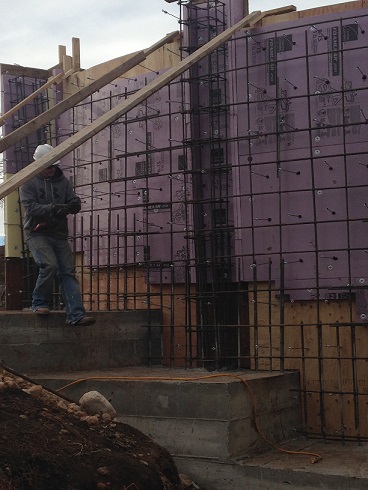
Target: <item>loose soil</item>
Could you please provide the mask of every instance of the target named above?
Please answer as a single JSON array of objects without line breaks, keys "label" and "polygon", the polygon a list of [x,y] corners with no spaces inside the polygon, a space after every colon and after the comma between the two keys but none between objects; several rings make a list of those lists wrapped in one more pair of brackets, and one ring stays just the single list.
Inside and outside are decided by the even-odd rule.
[{"label": "loose soil", "polygon": [[82,419],[81,415],[74,413],[66,401],[44,390],[29,395],[30,383],[5,373],[0,378],[0,490],[93,490],[97,489],[122,490],[167,490],[183,488],[175,465],[169,453],[144,434],[128,425],[113,422],[105,423],[100,416],[97,425],[91,425]]}]

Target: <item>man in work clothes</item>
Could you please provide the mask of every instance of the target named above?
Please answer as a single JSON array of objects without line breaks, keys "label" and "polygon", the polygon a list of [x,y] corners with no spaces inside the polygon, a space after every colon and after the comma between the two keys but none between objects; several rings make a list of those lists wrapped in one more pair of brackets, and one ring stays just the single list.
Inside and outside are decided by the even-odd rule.
[{"label": "man in work clothes", "polygon": [[[66,323],[72,325],[92,325],[95,321],[94,317],[87,316],[82,300],[79,284],[75,276],[72,252],[68,240],[68,231],[67,214],[77,214],[81,208],[81,200],[75,193],[70,182],[65,176],[56,162],[31,179],[20,188],[20,198],[25,210],[24,229],[28,247],[32,254],[34,260],[39,269],[39,273],[32,297],[32,311],[40,315],[48,315],[50,311],[49,307],[52,296],[55,274],[58,277],[66,311]],[[44,144],[37,147],[33,157],[36,161],[54,148],[50,145]]]}]

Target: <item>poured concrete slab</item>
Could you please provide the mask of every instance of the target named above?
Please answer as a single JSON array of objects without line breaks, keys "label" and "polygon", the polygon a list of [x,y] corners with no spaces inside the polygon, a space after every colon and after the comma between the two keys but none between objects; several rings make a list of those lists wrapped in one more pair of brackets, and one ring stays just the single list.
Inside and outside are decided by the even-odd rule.
[{"label": "poured concrete slab", "polygon": [[198,459],[191,458],[175,457],[176,464],[180,472],[191,475],[195,475],[197,485],[203,490],[313,490],[317,489],[332,490],[366,490],[368,486],[368,445],[359,446],[355,443],[350,443],[343,445],[339,442],[327,442],[300,439],[281,445],[282,448],[293,450],[297,452],[304,451],[316,453],[322,456],[322,460],[316,464],[311,464],[311,457],[300,454],[289,455],[273,449],[242,461]]}]

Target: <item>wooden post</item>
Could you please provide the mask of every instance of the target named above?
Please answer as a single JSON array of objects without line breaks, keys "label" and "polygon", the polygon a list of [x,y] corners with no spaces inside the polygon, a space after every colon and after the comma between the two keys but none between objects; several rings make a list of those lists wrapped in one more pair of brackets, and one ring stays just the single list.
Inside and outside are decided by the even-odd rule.
[{"label": "wooden post", "polygon": [[58,50],[59,65],[60,64],[62,64],[64,56],[66,56],[66,46],[62,45],[59,45]]},{"label": "wooden post", "polygon": [[64,55],[63,58],[62,67],[63,65],[63,70],[64,72],[68,72],[68,71],[72,70],[72,57],[68,55]]},{"label": "wooden post", "polygon": [[72,40],[72,64],[74,71],[80,71],[81,66],[80,61],[80,39],[78,38],[73,37]]}]

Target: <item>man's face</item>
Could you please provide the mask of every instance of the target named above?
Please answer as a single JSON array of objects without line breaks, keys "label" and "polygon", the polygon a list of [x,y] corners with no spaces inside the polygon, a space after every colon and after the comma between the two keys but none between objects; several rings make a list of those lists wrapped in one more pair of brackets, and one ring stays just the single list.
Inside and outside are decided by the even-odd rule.
[{"label": "man's face", "polygon": [[40,172],[40,176],[46,179],[52,178],[55,172],[55,166],[51,166],[45,169]]}]

